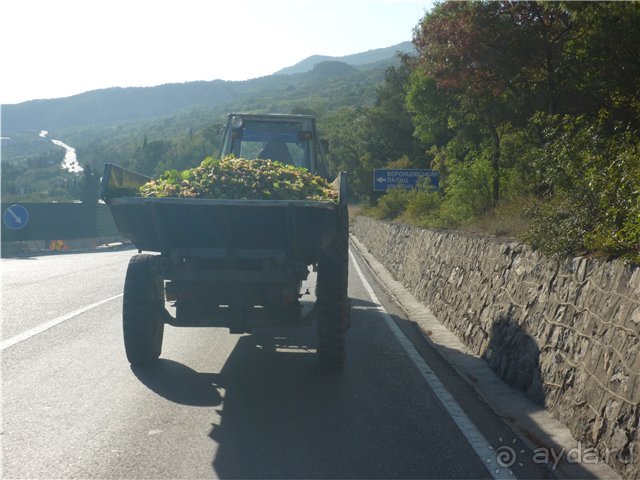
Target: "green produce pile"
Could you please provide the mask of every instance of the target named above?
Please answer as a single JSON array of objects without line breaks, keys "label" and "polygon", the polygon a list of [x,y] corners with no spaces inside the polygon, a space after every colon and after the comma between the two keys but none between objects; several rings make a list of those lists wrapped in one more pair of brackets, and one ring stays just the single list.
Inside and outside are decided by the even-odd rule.
[{"label": "green produce pile", "polygon": [[197,167],[179,172],[175,170],[166,171],[159,179],[150,181],[140,187],[140,192],[143,197],[175,197],[225,199],[291,200],[337,201],[338,194],[324,178],[316,176],[305,169],[269,160],[249,160],[230,156],[219,160],[208,157]]}]

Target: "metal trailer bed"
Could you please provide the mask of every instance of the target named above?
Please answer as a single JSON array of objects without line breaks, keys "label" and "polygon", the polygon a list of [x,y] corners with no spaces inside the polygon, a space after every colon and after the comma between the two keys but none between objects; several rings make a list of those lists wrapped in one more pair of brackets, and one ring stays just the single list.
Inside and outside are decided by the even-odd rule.
[{"label": "metal trailer bed", "polygon": [[[250,332],[253,328],[275,326],[304,326],[313,320],[317,321],[318,350],[322,363],[332,367],[342,366],[345,354],[345,333],[349,323],[347,288],[348,262],[348,212],[346,202],[346,173],[337,176],[334,186],[340,193],[338,203],[294,200],[229,200],[178,198],[144,198],[136,195],[140,186],[151,179],[112,164],[106,164],[101,184],[101,196],[110,208],[118,231],[132,241],[139,251],[156,252],[160,255],[138,254],[131,259],[126,275],[123,303],[123,321],[126,353],[132,364],[152,363],[160,355],[163,325],[228,327],[232,333]],[[302,315],[300,287],[309,274],[309,265],[317,270],[316,301],[309,315]],[[165,307],[165,300],[175,302],[176,315],[171,317]]]}]

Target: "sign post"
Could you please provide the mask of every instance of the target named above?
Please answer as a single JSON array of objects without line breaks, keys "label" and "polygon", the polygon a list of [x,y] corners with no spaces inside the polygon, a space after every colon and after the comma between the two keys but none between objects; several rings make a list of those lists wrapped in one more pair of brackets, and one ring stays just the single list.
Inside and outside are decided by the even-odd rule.
[{"label": "sign post", "polygon": [[419,180],[425,177],[429,178],[432,186],[437,189],[439,185],[439,172],[428,169],[375,169],[373,177],[373,191],[386,191],[394,188],[407,190],[414,189],[417,185]]}]

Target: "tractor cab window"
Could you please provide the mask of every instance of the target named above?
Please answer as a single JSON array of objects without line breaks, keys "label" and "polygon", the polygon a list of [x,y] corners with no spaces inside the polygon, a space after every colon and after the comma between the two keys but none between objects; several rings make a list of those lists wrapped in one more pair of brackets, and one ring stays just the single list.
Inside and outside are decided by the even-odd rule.
[{"label": "tractor cab window", "polygon": [[311,133],[303,130],[301,122],[262,122],[248,119],[243,122],[242,127],[231,130],[231,147],[228,151],[238,157],[253,159],[268,159],[299,167],[310,168],[309,151],[310,147]]}]

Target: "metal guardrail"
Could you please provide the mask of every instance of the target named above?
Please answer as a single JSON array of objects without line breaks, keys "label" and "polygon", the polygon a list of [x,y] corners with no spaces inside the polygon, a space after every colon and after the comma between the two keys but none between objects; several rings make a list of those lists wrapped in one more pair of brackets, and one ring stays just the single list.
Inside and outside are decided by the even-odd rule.
[{"label": "metal guardrail", "polygon": [[59,203],[33,203],[11,204],[2,203],[0,207],[2,214],[1,243],[20,241],[92,238],[107,237],[119,235],[108,207],[103,204]]}]

